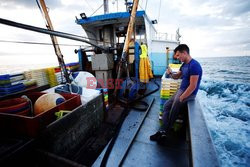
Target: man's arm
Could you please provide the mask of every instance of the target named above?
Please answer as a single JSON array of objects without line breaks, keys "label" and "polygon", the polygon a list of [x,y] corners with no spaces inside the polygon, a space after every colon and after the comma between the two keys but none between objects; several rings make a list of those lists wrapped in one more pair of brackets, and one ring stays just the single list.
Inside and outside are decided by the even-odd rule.
[{"label": "man's arm", "polygon": [[168,67],[167,72],[167,74],[169,74],[171,78],[175,79],[179,79],[181,77],[182,73],[183,72],[179,71],[175,74],[172,73]]},{"label": "man's arm", "polygon": [[196,89],[199,77],[199,75],[191,75],[190,78],[190,83],[186,90],[184,92],[180,97],[180,101],[182,102],[185,98],[189,97],[195,89]]}]

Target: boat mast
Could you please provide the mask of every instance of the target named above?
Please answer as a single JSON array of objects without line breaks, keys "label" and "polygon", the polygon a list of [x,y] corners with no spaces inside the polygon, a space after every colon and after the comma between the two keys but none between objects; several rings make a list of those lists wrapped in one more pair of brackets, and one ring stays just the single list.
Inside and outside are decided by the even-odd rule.
[{"label": "boat mast", "polygon": [[[50,35],[54,48],[56,55],[58,59],[59,64],[63,72],[67,83],[70,83],[71,82],[69,76],[68,72],[67,71],[65,63],[59,46],[58,43],[56,36]],[[43,10],[43,14],[45,18],[47,25],[46,24],[47,29],[51,30],[53,31],[54,29],[48,13],[46,5],[44,0],[39,0],[42,8],[41,13]]]},{"label": "boat mast", "polygon": [[125,54],[123,54],[122,58],[124,59],[125,57],[123,56],[127,55],[129,48],[129,43],[132,37],[132,35],[134,28],[136,13],[138,7],[139,1],[140,0],[134,0],[133,3],[131,14],[130,19],[128,26],[128,27],[127,31],[124,45],[123,49],[123,53],[127,53]]},{"label": "boat mast", "polygon": [[109,5],[108,0],[104,0],[104,14],[108,14],[109,12]]},{"label": "boat mast", "polygon": [[[127,31],[124,45],[121,59],[120,60],[119,66],[118,70],[117,79],[120,79],[121,75],[122,62],[123,63],[125,63],[125,67],[127,71],[127,77],[129,77],[129,75],[127,59],[129,48],[129,43],[131,39],[134,28],[135,19],[138,6],[139,2],[139,0],[134,0],[133,3],[132,9],[129,22]],[[117,92],[117,84],[114,92],[115,97],[116,96]]]}]

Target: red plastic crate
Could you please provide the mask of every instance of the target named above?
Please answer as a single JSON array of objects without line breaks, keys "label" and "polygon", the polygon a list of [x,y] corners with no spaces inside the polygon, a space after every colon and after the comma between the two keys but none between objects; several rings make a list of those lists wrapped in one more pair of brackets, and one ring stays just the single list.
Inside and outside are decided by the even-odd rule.
[{"label": "red plastic crate", "polygon": [[[81,102],[80,95],[74,94],[67,94],[61,93],[61,94],[66,100],[66,101],[49,110],[42,113],[33,117],[17,115],[16,114],[12,114],[0,113],[0,130],[2,134],[19,135],[31,137],[37,137],[39,133],[40,132],[44,129],[51,123],[56,120],[55,112],[57,112],[60,110],[68,110],[72,111],[76,108],[81,105]],[[26,95],[31,99],[33,105],[37,99],[42,95],[46,93],[38,92],[34,92]]]}]

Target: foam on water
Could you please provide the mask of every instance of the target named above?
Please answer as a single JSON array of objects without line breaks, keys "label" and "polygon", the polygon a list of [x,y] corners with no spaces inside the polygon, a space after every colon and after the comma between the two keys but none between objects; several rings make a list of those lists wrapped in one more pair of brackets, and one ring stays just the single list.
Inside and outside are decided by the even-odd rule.
[{"label": "foam on water", "polygon": [[250,162],[250,81],[250,74],[245,68],[249,68],[247,63],[235,64],[237,58],[228,60],[230,58],[224,58],[223,62],[227,62],[227,64],[220,64],[220,68],[218,70],[218,64],[210,66],[214,59],[211,60],[207,59],[200,59],[204,72],[204,76],[202,80],[198,94],[198,97],[202,107],[215,147],[218,154],[218,158],[222,166],[247,166]]}]

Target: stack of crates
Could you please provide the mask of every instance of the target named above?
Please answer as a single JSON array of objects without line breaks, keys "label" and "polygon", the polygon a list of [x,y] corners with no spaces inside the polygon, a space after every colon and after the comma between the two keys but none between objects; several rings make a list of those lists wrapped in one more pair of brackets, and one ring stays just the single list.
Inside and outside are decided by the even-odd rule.
[{"label": "stack of crates", "polygon": [[108,89],[103,89],[104,101],[104,103],[106,111],[108,111],[109,107],[108,96]]},{"label": "stack of crates", "polygon": [[[161,97],[160,105],[159,120],[162,120],[163,111],[163,107],[166,101],[172,96],[176,93],[179,88],[181,83],[181,79],[177,79],[167,78],[166,72],[165,72],[162,77],[161,80],[161,84],[160,99]],[[181,65],[182,64],[170,64],[169,66],[174,74],[177,70],[178,72]]]},{"label": "stack of crates", "polygon": [[78,71],[78,70],[80,66],[78,62],[73,62],[75,63],[70,63],[66,64],[66,67],[68,71],[73,72]]},{"label": "stack of crates", "polygon": [[46,85],[49,83],[47,77],[46,70],[44,69],[35,69],[37,70],[25,71],[24,74],[26,79],[32,79],[36,80],[37,84],[37,86],[41,86]]},{"label": "stack of crates", "polygon": [[[52,80],[53,82],[51,83],[54,84],[56,83],[56,85],[64,83],[66,83],[66,78],[65,78],[63,73],[60,67],[55,67],[54,69],[55,81],[54,83],[53,79],[54,80],[53,78]],[[65,65],[67,66],[66,67],[67,71],[72,72],[74,72],[78,70],[80,66],[79,63],[69,63]]]},{"label": "stack of crates", "polygon": [[58,83],[59,84],[66,83],[66,80],[62,72],[61,73],[61,69],[58,67],[57,67],[53,70],[55,70],[55,76]]},{"label": "stack of crates", "polygon": [[48,80],[50,87],[54,87],[54,86],[58,85],[58,81],[56,76],[55,73],[55,68],[48,68],[46,69]]},{"label": "stack of crates", "polygon": [[19,74],[10,74],[0,75],[0,96],[3,96],[11,94],[16,92],[21,91],[25,89],[25,85],[20,81],[24,79],[24,75],[21,73]]},{"label": "stack of crates", "polygon": [[162,116],[163,108],[164,105],[167,100],[176,93],[180,86],[181,80],[182,79],[177,79],[177,80],[170,78],[165,78],[165,75],[164,75],[161,80],[161,87],[160,96],[161,100],[160,105],[160,117]]},{"label": "stack of crates", "polygon": [[10,95],[11,94],[21,91],[25,90],[25,89],[30,87],[36,85],[36,80],[32,79],[26,79],[23,73],[19,73],[17,74],[8,74],[0,75],[0,96]]},{"label": "stack of crates", "polygon": [[108,101],[109,98],[108,93],[108,89],[106,88],[96,88],[96,90],[100,90],[98,91],[102,92],[104,100],[104,106],[106,111],[108,111],[109,107],[109,99]]}]

